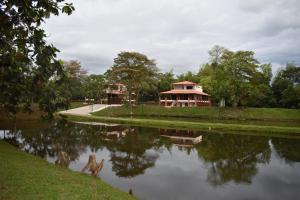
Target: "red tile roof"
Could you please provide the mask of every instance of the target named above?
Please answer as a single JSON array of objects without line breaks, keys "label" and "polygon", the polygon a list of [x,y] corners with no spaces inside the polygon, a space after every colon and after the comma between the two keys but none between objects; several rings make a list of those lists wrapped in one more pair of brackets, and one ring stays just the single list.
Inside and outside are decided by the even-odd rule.
[{"label": "red tile roof", "polygon": [[168,91],[162,92],[160,93],[163,94],[196,94],[209,96],[211,96],[206,93],[202,92],[198,90],[174,90],[176,89]]},{"label": "red tile roof", "polygon": [[188,81],[184,81],[180,82],[172,83],[174,85],[196,85],[198,84]]}]

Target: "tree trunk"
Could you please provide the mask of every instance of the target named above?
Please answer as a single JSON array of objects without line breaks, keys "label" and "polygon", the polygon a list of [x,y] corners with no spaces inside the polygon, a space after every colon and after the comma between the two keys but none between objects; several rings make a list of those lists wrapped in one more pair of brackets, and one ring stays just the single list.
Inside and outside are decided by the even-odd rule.
[{"label": "tree trunk", "polygon": [[130,112],[130,116],[132,116],[132,101],[131,103],[132,95],[132,91],[131,87],[128,88],[129,96],[129,102]]},{"label": "tree trunk", "polygon": [[221,98],[219,102],[219,107],[225,107],[226,105],[225,99],[223,98]]}]

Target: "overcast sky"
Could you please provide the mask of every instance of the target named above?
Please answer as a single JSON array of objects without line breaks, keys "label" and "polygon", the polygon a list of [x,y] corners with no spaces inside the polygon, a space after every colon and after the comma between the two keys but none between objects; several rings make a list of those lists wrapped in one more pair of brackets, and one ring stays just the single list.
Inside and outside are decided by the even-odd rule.
[{"label": "overcast sky", "polygon": [[232,50],[253,50],[261,63],[273,63],[274,72],[279,66],[291,61],[300,64],[300,0],[66,0],[73,3],[76,10],[71,16],[61,15],[47,20],[45,25],[49,41],[61,50],[59,58],[66,60],[74,59],[79,60],[89,73],[104,73],[112,64],[114,59],[120,51],[134,51],[142,53],[155,60],[162,71],[168,71],[173,69],[176,74],[185,72],[189,70],[194,72],[198,71],[200,65],[208,61],[208,50],[214,45],[220,45]]}]

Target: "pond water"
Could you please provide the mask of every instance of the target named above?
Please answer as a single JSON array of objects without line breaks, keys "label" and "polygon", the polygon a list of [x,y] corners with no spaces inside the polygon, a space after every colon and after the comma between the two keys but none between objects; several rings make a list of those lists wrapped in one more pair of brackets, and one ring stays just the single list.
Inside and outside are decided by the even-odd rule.
[{"label": "pond water", "polygon": [[0,138],[7,141],[25,151],[39,156],[53,163],[60,162],[58,157],[63,151],[70,157],[70,161],[65,163],[59,163],[79,172],[88,161],[89,155],[95,154],[98,161],[104,158],[104,166],[99,175],[101,179],[115,187],[127,192],[131,190],[138,199],[228,199],[232,200],[251,199],[290,200],[300,199],[300,139],[277,138],[231,134],[221,134],[191,131],[134,127],[117,125],[81,124],[62,121],[58,121],[50,124],[44,124],[35,122],[17,123],[16,127],[0,121]]}]

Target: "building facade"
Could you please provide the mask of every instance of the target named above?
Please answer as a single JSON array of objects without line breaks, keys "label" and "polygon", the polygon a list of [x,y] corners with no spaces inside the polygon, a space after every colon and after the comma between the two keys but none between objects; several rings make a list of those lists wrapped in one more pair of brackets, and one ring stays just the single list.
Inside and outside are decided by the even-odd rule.
[{"label": "building facade", "polygon": [[210,94],[204,93],[201,86],[195,83],[187,81],[182,81],[184,82],[180,82],[174,83],[172,84],[173,88],[172,90],[163,92],[160,93],[160,97],[159,102],[161,106],[172,107],[196,107],[207,106],[211,106]]},{"label": "building facade", "polygon": [[[122,104],[129,101],[129,96],[128,91],[125,85],[118,83],[108,84],[106,91],[107,99],[107,104]],[[134,103],[135,103],[135,95],[136,94],[132,93],[132,98],[131,102]]]}]

